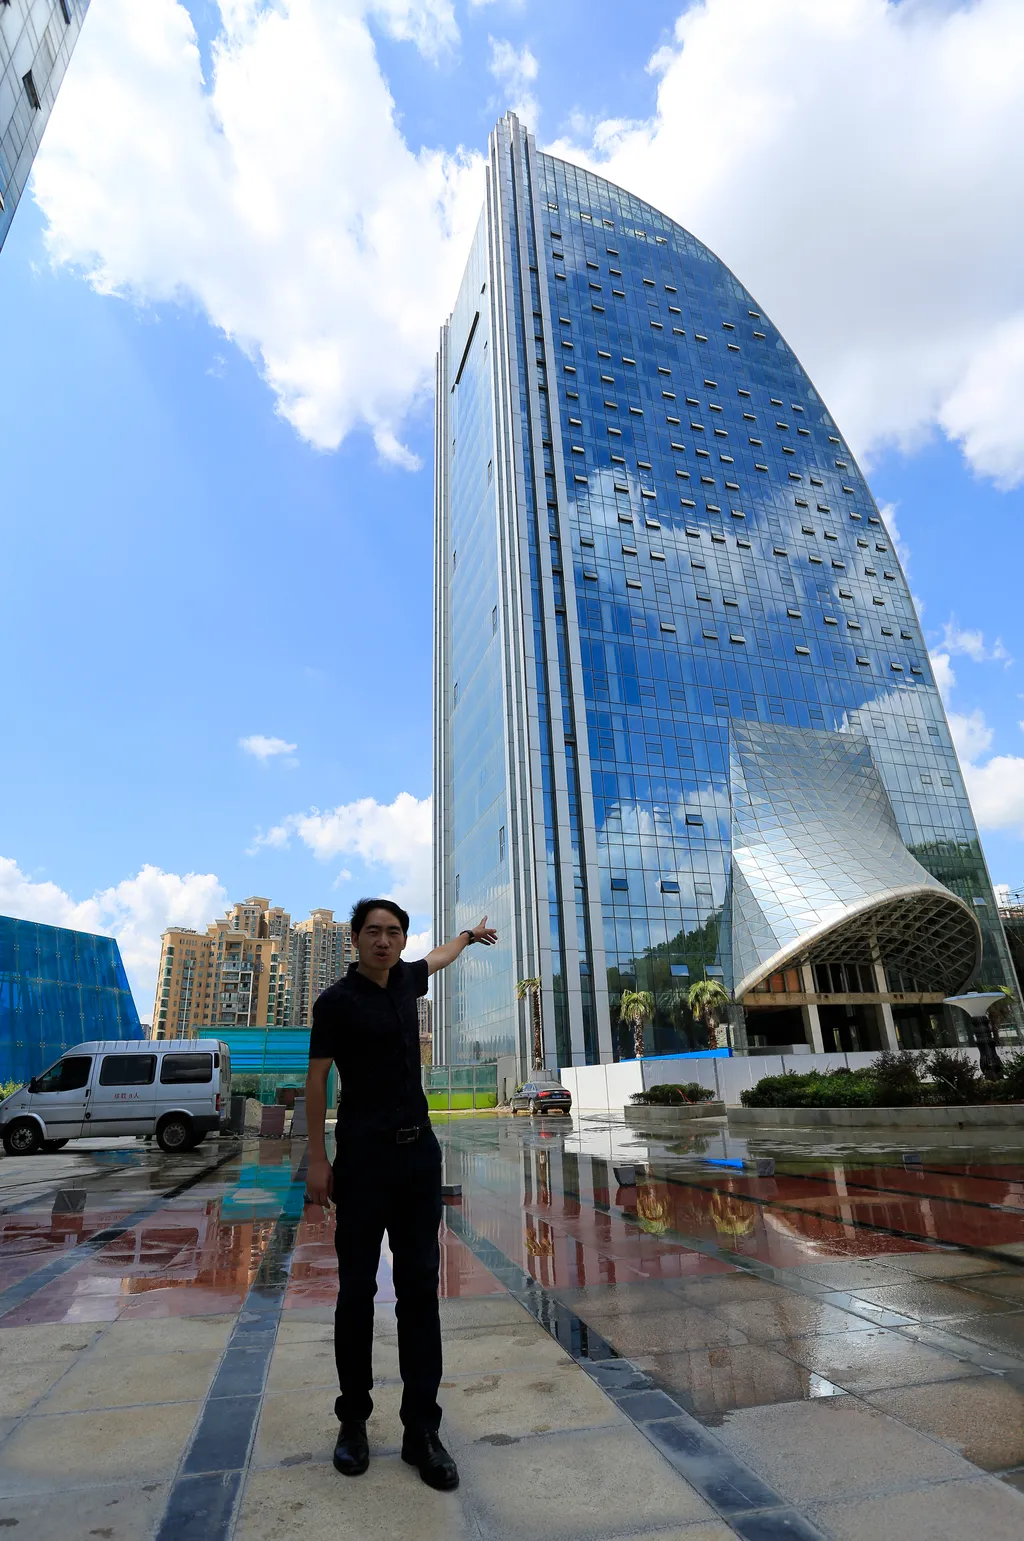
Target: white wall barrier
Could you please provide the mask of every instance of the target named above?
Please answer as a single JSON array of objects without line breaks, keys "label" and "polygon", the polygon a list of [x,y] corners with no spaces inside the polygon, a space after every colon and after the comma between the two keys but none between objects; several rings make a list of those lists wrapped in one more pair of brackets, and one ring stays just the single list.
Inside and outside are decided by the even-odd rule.
[{"label": "white wall barrier", "polygon": [[[878,1051],[872,1052],[784,1055],[756,1055],[698,1059],[655,1057],[589,1066],[566,1067],[559,1070],[560,1081],[572,1092],[574,1110],[621,1114],[632,1094],[657,1084],[696,1082],[714,1092],[716,1099],[739,1106],[742,1092],[764,1078],[792,1071],[803,1075],[813,1070],[824,1072],[838,1068],[861,1069],[876,1060]],[[960,1051],[977,1061],[978,1049],[968,1046]]]}]

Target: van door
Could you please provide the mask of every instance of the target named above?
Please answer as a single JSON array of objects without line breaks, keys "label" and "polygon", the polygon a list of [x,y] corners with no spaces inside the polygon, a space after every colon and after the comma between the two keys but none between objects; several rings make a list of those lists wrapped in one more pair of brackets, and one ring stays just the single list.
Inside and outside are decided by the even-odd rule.
[{"label": "van door", "polygon": [[37,1114],[44,1120],[47,1139],[69,1139],[81,1136],[88,1106],[90,1076],[93,1064],[93,1056],[68,1054],[31,1083],[28,1110]]},{"label": "van door", "polygon": [[214,1126],[209,1121],[215,1114],[217,1088],[214,1077],[213,1053],[201,1051],[167,1052],[160,1056],[159,1085],[156,1110],[159,1115],[164,1109],[180,1109],[187,1112],[194,1118],[205,1119],[207,1130]]},{"label": "van door", "polygon": [[100,1063],[86,1116],[87,1133],[97,1135],[131,1135],[152,1133],[155,1127],[156,1053],[115,1052],[100,1056]]}]

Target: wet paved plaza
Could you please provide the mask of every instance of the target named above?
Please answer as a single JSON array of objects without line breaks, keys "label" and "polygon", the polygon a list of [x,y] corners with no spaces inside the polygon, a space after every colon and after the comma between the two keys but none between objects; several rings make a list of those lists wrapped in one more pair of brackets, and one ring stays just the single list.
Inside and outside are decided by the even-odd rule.
[{"label": "wet paved plaza", "polygon": [[[442,1250],[445,1439],[457,1456],[464,1481],[456,1495],[434,1494],[399,1460],[398,1371],[391,1275],[386,1254],[379,1275],[371,1471],[352,1481],[333,1472],[333,1222],[302,1208],[304,1141],[208,1142],[187,1156],[167,1157],[136,1142],[76,1142],[57,1155],[0,1161],[0,1525],[38,1540],[172,1541],[487,1537],[584,1541],[809,1537],[1001,1541],[1024,1536],[1024,1144],[951,1143],[932,1149],[825,1143],[790,1132],[731,1137],[720,1122],[680,1142],[644,1135],[606,1118],[539,1121],[490,1115],[438,1122],[448,1181],[463,1183],[462,1202],[447,1207]],[[762,1179],[734,1164],[752,1153],[775,1155],[776,1176]],[[617,1187],[614,1167],[643,1162],[637,1186]]]}]

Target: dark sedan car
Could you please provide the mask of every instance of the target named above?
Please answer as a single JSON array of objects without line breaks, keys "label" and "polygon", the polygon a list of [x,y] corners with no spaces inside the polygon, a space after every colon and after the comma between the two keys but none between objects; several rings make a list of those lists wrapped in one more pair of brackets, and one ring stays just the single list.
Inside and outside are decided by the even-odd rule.
[{"label": "dark sedan car", "polygon": [[509,1100],[513,1115],[523,1110],[533,1115],[543,1114],[557,1111],[568,1117],[572,1104],[571,1093],[558,1082],[546,1081],[530,1081],[521,1085]]}]

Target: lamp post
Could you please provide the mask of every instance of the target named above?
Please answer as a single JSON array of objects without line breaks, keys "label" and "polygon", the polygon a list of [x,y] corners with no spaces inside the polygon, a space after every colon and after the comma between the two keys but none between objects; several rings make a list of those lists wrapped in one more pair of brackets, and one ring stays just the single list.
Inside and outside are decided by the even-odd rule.
[{"label": "lamp post", "polygon": [[991,1007],[1005,998],[1002,992],[992,992],[969,992],[962,995],[945,998],[944,1003],[962,1008],[972,1020],[974,1041],[979,1050],[981,1071],[987,1080],[998,1080],[1003,1074],[1003,1066],[996,1049],[996,1030],[987,1016]]}]

